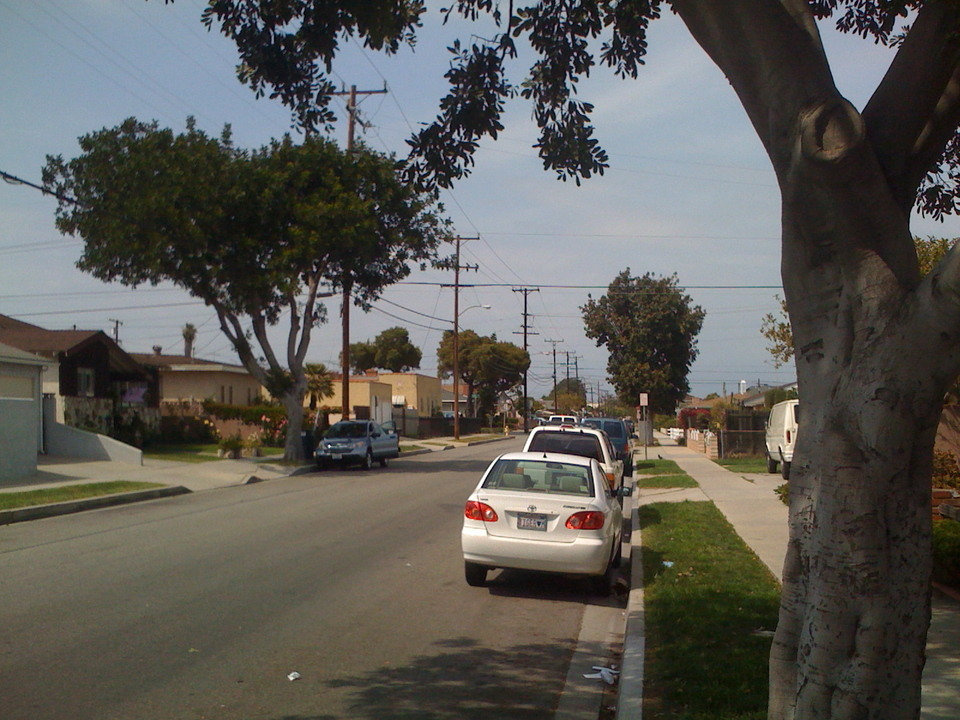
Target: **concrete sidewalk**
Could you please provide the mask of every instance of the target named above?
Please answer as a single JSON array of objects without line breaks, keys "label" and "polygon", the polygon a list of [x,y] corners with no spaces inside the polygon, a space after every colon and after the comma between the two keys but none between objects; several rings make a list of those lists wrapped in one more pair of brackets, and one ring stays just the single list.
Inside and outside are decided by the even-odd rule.
[{"label": "concrete sidewalk", "polygon": [[[689,500],[713,501],[745,542],[780,581],[788,539],[788,510],[774,493],[774,488],[783,482],[778,475],[743,475],[728,471],[702,455],[660,435],[656,453],[666,459],[671,459],[699,483],[699,488],[679,490],[640,490],[635,504]],[[923,674],[921,719],[926,720],[955,720],[960,717],[960,600],[942,592],[934,590],[932,620],[927,643],[927,662]],[[640,561],[640,531],[635,529],[631,554],[633,584],[627,610],[627,633],[625,639],[618,720],[638,720],[642,717],[643,663],[645,644],[643,619],[642,568]]]}]

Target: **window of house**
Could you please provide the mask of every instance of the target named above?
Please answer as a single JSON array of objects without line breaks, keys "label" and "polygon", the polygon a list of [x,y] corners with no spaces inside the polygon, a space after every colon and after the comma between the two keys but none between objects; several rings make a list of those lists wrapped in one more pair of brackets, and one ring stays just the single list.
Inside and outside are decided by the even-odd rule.
[{"label": "window of house", "polygon": [[77,396],[93,397],[95,394],[95,371],[91,368],[77,368]]}]

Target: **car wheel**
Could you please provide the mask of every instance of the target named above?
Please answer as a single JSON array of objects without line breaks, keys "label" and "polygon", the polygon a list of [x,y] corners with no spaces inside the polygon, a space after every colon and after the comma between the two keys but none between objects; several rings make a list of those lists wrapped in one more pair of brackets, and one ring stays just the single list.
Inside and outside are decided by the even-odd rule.
[{"label": "car wheel", "polygon": [[772,474],[777,472],[778,462],[774,459],[768,454],[766,457],[767,472]]},{"label": "car wheel", "polygon": [[373,464],[372,452],[368,449],[361,463],[361,468],[364,470],[369,470],[372,468]]},{"label": "car wheel", "polygon": [[465,561],[464,566],[465,579],[468,585],[475,587],[482,587],[486,584],[487,568],[481,565],[467,561]]},{"label": "car wheel", "polygon": [[781,464],[781,475],[784,480],[789,480],[791,467],[792,462],[784,461]]},{"label": "car wheel", "polygon": [[327,463],[323,460],[317,459],[316,461],[316,465],[318,470],[325,470],[327,467]]},{"label": "car wheel", "polygon": [[378,460],[381,468],[386,468],[388,465],[388,458],[384,456]]}]

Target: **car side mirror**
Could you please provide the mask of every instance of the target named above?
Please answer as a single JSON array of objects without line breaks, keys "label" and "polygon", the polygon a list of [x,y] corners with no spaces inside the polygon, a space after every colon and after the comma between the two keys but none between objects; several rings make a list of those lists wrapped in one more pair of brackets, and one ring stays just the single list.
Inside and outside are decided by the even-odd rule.
[{"label": "car side mirror", "polygon": [[638,435],[635,433],[631,433],[630,435],[630,439],[639,439]]},{"label": "car side mirror", "polygon": [[630,497],[633,493],[633,486],[623,486],[618,488],[615,492],[615,496],[622,498]]}]

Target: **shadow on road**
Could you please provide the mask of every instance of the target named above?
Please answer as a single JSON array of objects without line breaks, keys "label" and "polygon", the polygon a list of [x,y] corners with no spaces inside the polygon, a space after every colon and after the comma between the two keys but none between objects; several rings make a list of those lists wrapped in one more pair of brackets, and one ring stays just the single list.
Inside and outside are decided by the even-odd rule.
[{"label": "shadow on road", "polygon": [[351,717],[374,718],[378,720],[511,720],[552,720],[556,701],[563,687],[563,679],[573,651],[573,643],[567,640],[497,649],[482,646],[472,639],[463,637],[434,643],[436,653],[419,657],[403,667],[386,667],[352,678],[335,679],[329,683],[330,687],[355,689],[351,704]]}]

